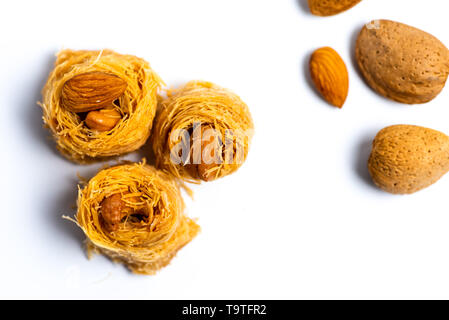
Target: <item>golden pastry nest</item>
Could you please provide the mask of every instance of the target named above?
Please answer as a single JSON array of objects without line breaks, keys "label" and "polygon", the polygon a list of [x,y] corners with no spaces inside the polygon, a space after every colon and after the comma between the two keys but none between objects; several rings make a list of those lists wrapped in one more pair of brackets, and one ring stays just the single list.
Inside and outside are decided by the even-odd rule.
[{"label": "golden pastry nest", "polygon": [[[241,166],[248,155],[249,143],[253,133],[253,122],[248,107],[237,95],[226,89],[212,83],[203,81],[191,81],[180,89],[169,91],[167,98],[162,100],[155,122],[151,142],[155,156],[157,166],[164,169],[174,176],[190,182],[197,182],[203,180],[214,180],[235,172]],[[207,168],[204,176],[199,175],[195,166],[173,162],[170,151],[175,149],[175,145],[180,143],[182,136],[178,134],[174,138],[172,134],[184,131],[192,134],[195,123],[214,129],[219,138],[218,149],[219,158]],[[231,157],[225,158],[225,146],[224,139],[232,140]]]},{"label": "golden pastry nest", "polygon": [[[78,201],[78,211],[76,217],[76,221],[88,238],[88,253],[96,252],[105,254],[114,260],[126,264],[133,272],[141,274],[153,274],[159,269],[167,265],[179,249],[189,242],[199,231],[199,226],[184,214],[184,203],[181,196],[179,186],[174,178],[142,162],[125,164],[110,167],[102,170],[88,182],[84,188],[79,190]],[[101,204],[106,198],[116,194],[121,195],[130,211],[137,214],[128,214],[112,232],[102,219],[101,210]],[[142,216],[142,208],[149,208],[146,215]]]},{"label": "golden pastry nest", "polygon": [[[43,100],[41,104],[44,123],[51,131],[61,153],[69,159],[79,163],[90,162],[95,159],[120,155],[136,150],[142,146],[149,137],[157,106],[157,91],[163,82],[146,61],[131,55],[121,55],[110,50],[94,51],[84,51],[62,50],[57,55],[57,59],[53,70],[50,74],[43,91]],[[100,132],[91,129],[85,125],[81,114],[68,110],[61,105],[64,84],[74,76],[92,72],[103,72],[117,76],[126,82],[127,86],[115,107],[122,117],[112,130]]]}]

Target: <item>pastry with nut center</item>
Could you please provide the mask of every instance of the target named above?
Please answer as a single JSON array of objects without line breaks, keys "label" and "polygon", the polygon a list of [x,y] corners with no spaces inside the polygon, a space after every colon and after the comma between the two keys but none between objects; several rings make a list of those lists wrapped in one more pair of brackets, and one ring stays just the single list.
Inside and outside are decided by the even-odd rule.
[{"label": "pastry with nut center", "polygon": [[92,51],[85,51],[63,50],[57,54],[57,58],[54,69],[51,73],[43,90],[43,100],[40,104],[42,108],[45,126],[50,129],[59,149],[63,155],[73,161],[80,163],[86,163],[124,154],[138,149],[145,143],[150,134],[157,106],[157,92],[163,82],[145,60],[131,55],[121,55],[110,50]]},{"label": "pastry with nut center", "polygon": [[247,157],[254,127],[251,115],[248,107],[239,96],[229,90],[212,83],[204,81],[191,81],[177,89],[169,91],[167,98],[162,99],[155,121],[151,142],[156,159],[157,167],[171,173],[174,176],[189,182],[213,181],[235,172],[243,164]]},{"label": "pastry with nut center", "polygon": [[169,263],[179,250],[193,239],[198,233],[200,229],[196,222],[186,216],[178,182],[172,177],[148,165],[144,161],[140,163],[128,163],[107,168],[100,171],[78,192],[78,210],[76,216],[76,222],[86,235],[88,253],[101,253],[120,263],[126,265],[132,272],[142,274],[153,274]]}]

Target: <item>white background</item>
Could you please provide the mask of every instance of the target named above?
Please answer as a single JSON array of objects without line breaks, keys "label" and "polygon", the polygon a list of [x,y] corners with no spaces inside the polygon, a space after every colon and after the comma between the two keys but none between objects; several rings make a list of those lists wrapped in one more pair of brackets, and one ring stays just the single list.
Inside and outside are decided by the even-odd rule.
[{"label": "white background", "polygon": [[[330,18],[314,17],[308,13],[306,1],[274,0],[78,1],[3,1],[0,6],[0,111],[1,149],[0,298],[183,298],[187,299],[250,298],[290,299],[339,298],[449,298],[449,177],[444,178],[432,187],[410,196],[395,196],[382,192],[373,186],[365,167],[373,136],[384,126],[401,123],[422,125],[449,133],[449,89],[444,90],[433,102],[424,105],[408,106],[388,101],[370,90],[357,73],[352,57],[354,40],[362,25],[372,19],[387,18],[413,25],[433,34],[449,45],[448,1],[366,0],[346,13]],[[41,99],[40,92],[54,61],[54,54],[62,48],[87,49],[108,48],[146,58],[170,87],[194,79],[209,80],[233,90],[247,102],[254,117],[256,133],[247,163],[235,174],[218,181],[194,187],[195,200],[186,199],[190,216],[199,218],[202,233],[180,252],[170,265],[155,276],[137,276],[99,255],[88,261],[82,245],[84,235],[74,224],[60,217],[75,214],[77,175],[92,176],[101,165],[81,166],[70,163],[58,154],[47,131],[42,128],[41,112],[36,102]],[[350,90],[347,102],[342,111],[329,106],[312,90],[306,76],[308,58],[311,51],[325,45],[333,46],[346,61],[350,75]],[[145,150],[125,157],[136,161],[145,155]]]}]

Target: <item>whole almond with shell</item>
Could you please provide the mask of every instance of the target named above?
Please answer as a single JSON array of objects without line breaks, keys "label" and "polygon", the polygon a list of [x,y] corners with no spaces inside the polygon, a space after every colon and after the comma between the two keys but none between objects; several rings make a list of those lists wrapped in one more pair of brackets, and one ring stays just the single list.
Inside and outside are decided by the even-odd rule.
[{"label": "whole almond with shell", "polygon": [[449,50],[435,37],[423,31],[401,23],[387,20],[374,20],[362,28],[357,40],[355,53],[358,66],[368,85],[383,96],[402,103],[411,104],[425,103],[435,98],[441,91],[445,85],[449,72]]},{"label": "whole almond with shell", "polygon": [[116,75],[104,72],[96,71],[79,74],[73,77],[64,83],[61,96],[61,103],[63,107],[72,112],[85,112],[100,109],[111,106],[113,102],[123,94],[127,87],[127,83],[122,79]]},{"label": "whole almond with shell", "polygon": [[382,129],[376,136],[373,142],[372,149],[368,162],[368,168],[371,176],[374,182],[377,186],[385,191],[395,194],[410,194],[418,191],[431,185],[440,179],[443,175],[449,171],[449,137],[438,131],[418,126],[408,125],[394,125]]},{"label": "whole almond with shell", "polygon": [[308,0],[309,7],[312,14],[319,16],[330,16],[338,14],[347,10],[358,4],[362,0]]},{"label": "whole almond with shell", "polygon": [[339,108],[341,108],[345,102],[348,94],[349,82],[348,72],[345,63],[338,53],[333,49],[329,47],[324,47],[319,49],[318,49],[311,55],[310,62],[310,71],[311,77],[317,89],[324,98],[331,104]]}]

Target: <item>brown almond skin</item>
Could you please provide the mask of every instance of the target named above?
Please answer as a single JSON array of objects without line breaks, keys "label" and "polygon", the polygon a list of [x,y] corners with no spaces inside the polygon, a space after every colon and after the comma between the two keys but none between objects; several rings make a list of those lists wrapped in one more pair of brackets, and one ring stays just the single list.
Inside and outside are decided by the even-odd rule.
[{"label": "brown almond skin", "polygon": [[121,198],[121,194],[115,194],[105,198],[100,204],[101,208],[101,216],[106,227],[111,231],[117,230],[119,224],[121,220],[126,214],[124,210],[126,206],[125,202]]},{"label": "brown almond skin", "polygon": [[362,0],[308,0],[310,10],[312,14],[319,16],[330,16],[338,14],[347,10],[358,4]]},{"label": "brown almond skin", "polygon": [[85,124],[91,129],[95,131],[103,132],[112,130],[121,119],[121,114],[117,110],[113,109],[104,109],[91,111],[86,115]]},{"label": "brown almond skin", "polygon": [[445,85],[449,71],[449,51],[437,38],[423,31],[401,23],[387,20],[374,20],[363,27],[356,42],[355,54],[358,66],[368,85],[383,96],[401,103],[412,104],[419,104],[429,102],[439,94]]},{"label": "brown almond skin", "polygon": [[[147,210],[143,209],[137,211],[128,206],[122,198],[122,194],[117,193],[105,198],[100,204],[100,210],[102,221],[105,227],[109,231],[115,231],[117,230],[122,219],[126,216],[134,214],[140,214],[146,216],[149,214]],[[130,200],[138,203],[140,199],[134,198]]]},{"label": "brown almond skin", "polygon": [[113,74],[102,72],[89,72],[74,76],[66,82],[64,83],[61,98],[61,105],[68,110],[74,112],[86,112],[101,109],[109,106],[124,93],[127,87],[127,83],[119,77]]},{"label": "brown almond skin", "polygon": [[344,62],[338,53],[333,49],[329,47],[324,47],[315,51],[310,58],[310,71],[311,77],[317,89],[324,98],[331,104],[339,108],[342,108],[348,95],[349,83],[348,71]]},{"label": "brown almond skin", "polygon": [[449,137],[438,131],[418,126],[408,125],[394,125],[382,129],[376,136],[373,142],[371,154],[368,161],[368,168],[374,183],[383,190],[395,194],[410,194],[418,191],[431,185],[440,179],[449,169]]}]

